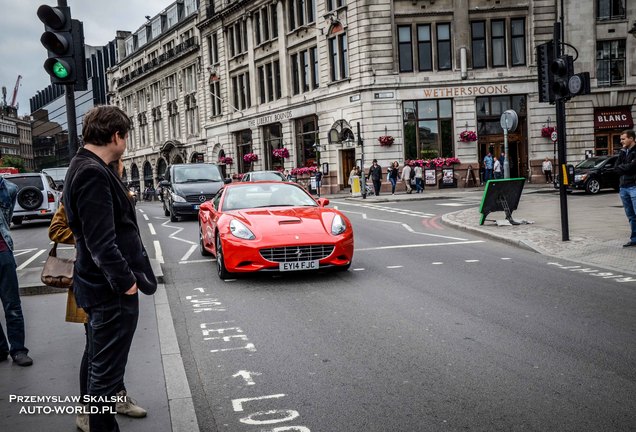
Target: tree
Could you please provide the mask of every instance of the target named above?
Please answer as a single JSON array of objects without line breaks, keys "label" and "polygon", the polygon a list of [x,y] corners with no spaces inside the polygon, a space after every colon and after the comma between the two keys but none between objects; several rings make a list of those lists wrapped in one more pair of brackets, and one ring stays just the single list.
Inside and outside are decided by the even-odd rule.
[{"label": "tree", "polygon": [[24,164],[24,160],[18,157],[10,156],[5,156],[0,159],[0,167],[13,167],[17,168],[20,172],[26,172],[26,170]]}]

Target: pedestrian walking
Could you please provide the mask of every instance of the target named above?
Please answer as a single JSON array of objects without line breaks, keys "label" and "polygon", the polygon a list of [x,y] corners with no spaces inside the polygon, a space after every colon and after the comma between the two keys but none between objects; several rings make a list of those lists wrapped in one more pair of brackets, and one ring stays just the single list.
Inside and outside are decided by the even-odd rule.
[{"label": "pedestrian walking", "polygon": [[404,183],[406,188],[406,192],[407,194],[411,194],[412,193],[411,180],[411,175],[412,169],[410,165],[410,162],[406,161],[404,167],[402,171],[402,180]]},{"label": "pedestrian walking", "polygon": [[28,350],[25,346],[25,326],[20,297],[15,258],[13,254],[14,245],[10,232],[10,226],[17,197],[18,187],[0,175],[0,298],[2,302],[6,324],[6,336],[0,323],[0,362],[7,360],[9,354],[16,365],[25,367],[33,365],[33,361],[28,355]]},{"label": "pedestrian walking", "polygon": [[398,161],[394,161],[388,169],[388,177],[391,184],[391,188],[392,188],[391,194],[393,195],[395,194],[395,190],[399,177],[399,165]]},{"label": "pedestrian walking", "polygon": [[[68,292],[66,315],[65,320],[68,322],[83,323],[85,332],[85,345],[80,365],[79,376],[79,385],[82,404],[88,394],[89,374],[88,370],[89,362],[89,339],[88,316],[82,308],[77,306],[72,288]],[[56,243],[75,245],[75,240],[72,232],[68,225],[68,221],[63,204],[61,202],[54,216],[49,227],[48,233],[50,240]],[[134,399],[127,395],[127,391],[122,382],[122,389],[117,392],[118,400],[116,403],[116,413],[135,418],[141,418],[147,416],[147,411],[138,405]],[[75,421],[77,428],[84,432],[89,432],[89,418],[87,412],[81,412],[77,414]],[[109,167],[121,177],[123,170],[123,164],[120,159],[117,161],[109,164]]]},{"label": "pedestrian walking", "polygon": [[421,193],[423,190],[423,170],[421,164],[417,163],[416,164],[414,170],[415,183],[416,189],[416,193]]},{"label": "pedestrian walking", "polygon": [[88,313],[89,363],[88,393],[92,400],[90,404],[89,427],[92,432],[120,430],[114,414],[116,395],[123,389],[123,378],[130,348],[137,324],[139,311],[138,289],[147,294],[153,294],[158,286],[139,233],[134,206],[121,179],[106,165],[121,158],[126,149],[126,142],[131,125],[127,114],[116,106],[98,106],[84,114],[82,134],[85,144],[72,159],[67,173],[63,198],[69,226],[76,241],[76,256],[73,289],[77,305]]},{"label": "pedestrian walking", "polygon": [[379,197],[381,187],[382,177],[382,169],[378,164],[377,159],[373,159],[371,168],[370,166],[368,177],[372,180],[375,195]]},{"label": "pedestrian walking", "polygon": [[494,179],[501,179],[503,178],[502,165],[499,159],[495,159],[493,163],[493,169]]},{"label": "pedestrian walking", "polygon": [[620,188],[619,193],[624,209],[630,225],[631,234],[629,242],[625,243],[622,247],[631,247],[636,246],[636,145],[635,141],[636,137],[634,130],[624,130],[620,137],[622,148],[619,154],[615,169],[620,176],[619,184]]},{"label": "pedestrian walking", "polygon": [[493,170],[493,165],[494,163],[493,158],[490,152],[488,152],[486,156],[485,156],[483,160],[484,168],[484,182],[486,182],[492,178]]},{"label": "pedestrian walking", "polygon": [[546,183],[552,183],[553,179],[552,178],[552,164],[549,158],[547,156],[542,163],[542,173],[543,171],[545,177]]}]

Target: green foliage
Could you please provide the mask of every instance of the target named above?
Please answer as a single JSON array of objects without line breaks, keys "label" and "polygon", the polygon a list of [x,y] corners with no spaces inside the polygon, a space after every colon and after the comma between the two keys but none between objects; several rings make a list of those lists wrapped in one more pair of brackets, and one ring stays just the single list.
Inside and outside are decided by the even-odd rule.
[{"label": "green foliage", "polygon": [[437,150],[429,149],[422,149],[421,152],[421,158],[424,159],[434,159],[438,157],[438,152]]},{"label": "green foliage", "polygon": [[6,155],[7,156],[3,156],[0,160],[0,167],[13,167],[17,168],[20,172],[26,172],[24,161],[23,159],[18,157]]}]

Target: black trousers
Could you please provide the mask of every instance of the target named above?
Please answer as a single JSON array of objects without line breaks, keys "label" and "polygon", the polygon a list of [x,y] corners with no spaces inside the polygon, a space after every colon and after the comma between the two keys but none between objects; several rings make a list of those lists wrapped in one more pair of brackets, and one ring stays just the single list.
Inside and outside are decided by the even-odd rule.
[{"label": "black trousers", "polygon": [[[115,416],[115,403],[114,398],[117,392],[123,388],[123,380],[129,352],[138,320],[139,309],[138,294],[132,295],[121,295],[107,302],[86,309],[90,323],[88,327],[89,347],[89,374],[88,395],[99,400],[89,403],[90,414],[89,419],[90,432],[118,432],[119,428]],[[99,412],[93,413],[94,409]]]},{"label": "black trousers", "polygon": [[379,196],[381,187],[381,180],[377,179],[379,180],[372,180],[373,185],[374,187],[374,191],[376,196]]}]

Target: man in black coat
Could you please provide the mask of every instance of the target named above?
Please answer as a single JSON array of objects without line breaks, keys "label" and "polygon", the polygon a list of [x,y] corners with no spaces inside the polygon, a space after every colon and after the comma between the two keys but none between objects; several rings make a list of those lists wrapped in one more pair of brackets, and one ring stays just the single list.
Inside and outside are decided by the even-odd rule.
[{"label": "man in black coat", "polygon": [[633,130],[624,130],[620,137],[622,147],[615,167],[615,171],[620,174],[620,188],[619,192],[630,227],[631,232],[629,242],[625,243],[622,247],[632,247],[636,246],[636,140],[635,142],[636,134]]},{"label": "man in black coat", "polygon": [[90,372],[88,392],[90,397],[89,406],[100,406],[100,414],[90,414],[89,423],[91,432],[120,431],[114,416],[116,395],[123,387],[123,379],[129,351],[138,320],[138,289],[147,294],[155,293],[157,283],[139,233],[134,204],[120,178],[106,165],[121,158],[125,150],[130,124],[128,117],[121,109],[113,106],[98,106],[84,115],[82,132],[85,143],[72,160],[65,179],[64,202],[70,227],[76,240],[76,257],[73,289],[78,305],[85,309],[89,317],[88,335],[89,339]]},{"label": "man in black coat", "polygon": [[382,168],[378,164],[377,159],[373,159],[372,164],[369,170],[369,178],[371,178],[374,188],[375,196],[379,196],[382,180]]}]

